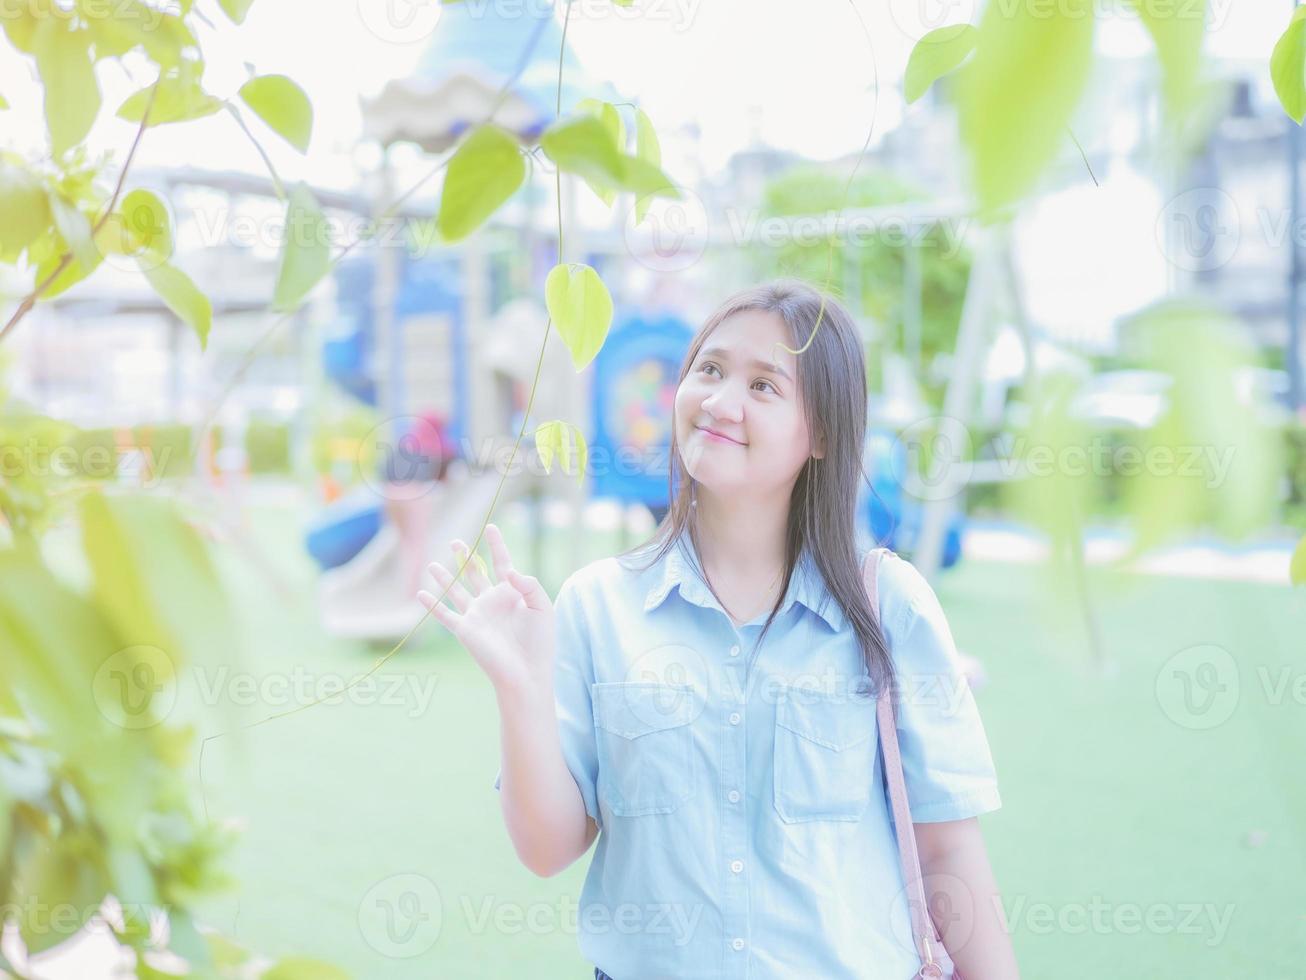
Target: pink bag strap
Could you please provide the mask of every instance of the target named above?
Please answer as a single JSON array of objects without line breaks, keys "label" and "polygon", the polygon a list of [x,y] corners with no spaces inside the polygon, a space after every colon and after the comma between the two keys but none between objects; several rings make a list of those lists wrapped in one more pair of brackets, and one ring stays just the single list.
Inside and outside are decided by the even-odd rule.
[{"label": "pink bag strap", "polygon": [[[943,973],[934,956],[934,945],[941,943],[929,914],[905,784],[890,689],[887,685],[878,698],[877,711],[879,739],[894,822],[903,879],[908,890],[908,904],[913,938],[924,962],[919,977],[941,977]],[[868,554],[863,570],[864,582],[873,615],[879,620],[877,577],[879,561],[889,549],[877,547]]]}]

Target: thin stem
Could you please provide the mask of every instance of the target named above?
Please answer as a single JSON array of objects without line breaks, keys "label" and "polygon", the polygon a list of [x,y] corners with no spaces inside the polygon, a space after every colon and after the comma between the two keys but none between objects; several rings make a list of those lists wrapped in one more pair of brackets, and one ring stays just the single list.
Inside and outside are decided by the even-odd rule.
[{"label": "thin stem", "polygon": [[[229,378],[203,421],[192,431],[191,451],[187,461],[193,471],[200,445],[229,395],[240,383],[263,347],[298,310],[298,304],[274,320],[267,329],[246,352],[234,372]],[[482,125],[491,123],[504,102],[512,87],[524,70],[542,33],[546,18],[542,17],[523,51],[521,58],[512,75],[506,79],[498,91],[495,100]],[[378,216],[377,223],[381,223],[394,216],[405,203],[449,164],[450,154],[388,205]],[[324,277],[332,274],[343,259],[365,240],[366,235],[348,244],[331,261]]]},{"label": "thin stem", "polygon": [[[463,569],[471,563],[502,492],[525,433],[538,389],[551,325],[551,318],[546,318],[540,350],[528,399],[513,447],[481,525],[473,541],[467,548],[450,583],[435,600],[438,604],[444,599],[452,585],[460,580]],[[344,693],[376,672],[396,654],[425,622],[430,615],[429,608],[398,643],[375,663],[368,671],[352,681],[340,693]],[[225,731],[204,737],[201,741],[198,756],[198,771],[203,807],[207,819],[208,811],[203,778],[203,754],[208,741],[230,733]],[[235,730],[246,730],[298,712],[324,702],[328,698],[323,698],[264,718]],[[559,204],[558,219],[559,263],[561,259],[562,232],[561,209]],[[560,105],[562,54],[560,50],[558,88]],[[566,20],[570,12],[569,0],[564,25],[562,45],[565,51]],[[352,243],[337,259],[342,258],[356,243]],[[403,198],[391,206],[397,207]],[[560,183],[560,172],[556,178]],[[505,85],[511,85],[511,78]]]},{"label": "thin stem", "polygon": [[[853,180],[866,154],[873,135],[878,112],[878,67],[871,34],[853,0],[848,0],[857,18],[871,54],[870,60],[873,76],[874,101],[871,124],[860,152],[844,188],[839,208],[841,212],[845,209]],[[799,349],[793,349],[783,342],[776,342],[773,346],[773,351],[777,346],[796,356],[805,352],[811,344],[822,323],[826,306],[826,294],[829,290],[832,276],[835,237],[832,232],[828,243],[826,272],[818,316],[811,333],[804,344]]]},{"label": "thin stem", "polygon": [[[145,109],[109,202],[92,228],[92,239],[101,230],[111,215],[125,184],[125,180],[146,128],[162,77],[161,73],[151,88]],[[37,301],[73,261],[73,253],[69,251],[62,256],[54,269],[22,300],[12,316],[0,331],[0,343],[34,307]]]},{"label": "thin stem", "polygon": [[236,106],[230,102],[224,102],[224,106],[236,121],[239,126],[252,143],[262,159],[271,176],[278,199],[285,200],[286,196],[283,184],[270,158],[260,143],[248,127]]}]

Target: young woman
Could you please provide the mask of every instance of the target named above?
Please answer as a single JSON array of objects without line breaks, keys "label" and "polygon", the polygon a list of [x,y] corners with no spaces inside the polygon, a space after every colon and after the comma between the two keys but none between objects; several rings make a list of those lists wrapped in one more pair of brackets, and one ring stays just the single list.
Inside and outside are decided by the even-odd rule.
[{"label": "young woman", "polygon": [[497,526],[487,527],[496,583],[467,566],[457,584],[439,562],[429,567],[454,609],[421,592],[421,600],[486,670],[499,702],[502,763],[496,784],[509,834],[523,863],[539,875],[556,875],[599,841],[581,893],[579,945],[600,980],[832,977],[906,980],[922,968],[918,944],[914,945],[879,749],[875,694],[890,683],[915,834],[932,913],[947,950],[966,980],[1009,980],[1018,974],[976,816],[1000,807],[993,760],[944,615],[931,587],[910,563],[888,552],[879,563],[877,611],[870,608],[854,520],[868,403],[863,348],[855,323],[838,303],[797,281],[779,280],[730,296],[700,328],[683,363],[673,414],[672,506],[648,545],[588,565],[566,578],[553,605],[537,579],[515,570]]}]

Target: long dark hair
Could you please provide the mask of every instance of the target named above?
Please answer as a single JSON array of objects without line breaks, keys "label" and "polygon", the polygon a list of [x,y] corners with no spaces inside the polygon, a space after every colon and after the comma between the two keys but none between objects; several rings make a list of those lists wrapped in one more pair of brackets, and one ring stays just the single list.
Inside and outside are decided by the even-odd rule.
[{"label": "long dark hair", "polygon": [[[789,506],[783,586],[756,642],[761,642],[782,606],[794,570],[805,549],[809,549],[831,596],[838,603],[858,637],[868,672],[877,692],[893,682],[889,650],[865,592],[854,528],[859,476],[870,485],[862,465],[867,413],[867,382],[864,351],[858,326],[844,307],[823,292],[798,279],[780,278],[739,291],[725,300],[709,316],[693,338],[680,369],[677,385],[682,384],[706,339],[729,316],[749,309],[776,313],[786,323],[795,355],[809,433],[825,435],[824,457],[809,457],[795,483]],[[669,510],[649,540],[617,556],[621,560],[651,547],[657,550],[645,568],[659,561],[686,532],[699,554],[692,479],[683,469],[673,423],[670,449]],[[700,568],[698,573],[715,597],[715,592]]]}]

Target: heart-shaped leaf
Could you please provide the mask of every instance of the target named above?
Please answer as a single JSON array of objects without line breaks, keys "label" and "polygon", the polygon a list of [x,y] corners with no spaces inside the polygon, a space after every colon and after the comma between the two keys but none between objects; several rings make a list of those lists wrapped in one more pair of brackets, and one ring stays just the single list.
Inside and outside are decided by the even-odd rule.
[{"label": "heart-shaped leaf", "polygon": [[1300,125],[1306,117],[1306,7],[1299,6],[1295,9],[1288,27],[1280,37],[1273,50],[1271,58],[1271,74],[1276,93],[1287,114]]},{"label": "heart-shaped leaf", "polygon": [[211,328],[212,312],[210,300],[200,291],[186,274],[165,262],[157,264],[142,263],[142,271],[153,288],[168,307],[195,331],[202,349],[206,348],[207,337]]},{"label": "heart-shaped leaf", "polygon": [[37,66],[44,89],[44,109],[54,155],[59,156],[85,138],[99,112],[101,97],[89,46],[91,37],[89,31],[75,29],[70,18],[62,16],[51,16],[40,21],[34,37]]},{"label": "heart-shaped leaf", "polygon": [[[1154,0],[1130,0],[1153,39],[1163,74],[1163,89],[1166,106],[1172,114],[1179,115],[1191,108],[1196,96],[1205,28],[1206,3],[1158,3]],[[1302,61],[1299,52],[1298,65],[1300,78]]]},{"label": "heart-shaped leaf", "polygon": [[987,219],[1028,192],[1067,140],[1068,124],[1085,88],[1092,63],[1094,23],[1094,0],[1064,0],[1056,5],[991,3],[986,6],[974,56],[962,70],[956,86],[960,131],[970,159],[971,181],[982,213]]},{"label": "heart-shaped leaf", "polygon": [[555,454],[560,460],[563,472],[577,475],[578,483],[583,481],[587,463],[587,444],[579,428],[560,419],[540,424],[535,433],[536,449],[546,472],[550,473]]},{"label": "heart-shaped leaf", "polygon": [[142,263],[154,258],[156,263],[164,261],[173,254],[173,228],[171,215],[162,199],[152,192],[144,189],[134,189],[123,198],[119,211],[122,229],[127,239],[128,247],[132,253],[145,253],[140,256]]},{"label": "heart-shaped leaf", "polygon": [[313,109],[310,101],[299,85],[285,75],[267,75],[251,79],[240,88],[239,94],[243,101],[271,128],[302,153],[306,153],[310,142],[313,124]]},{"label": "heart-shaped leaf", "polygon": [[40,180],[24,168],[0,159],[0,260],[11,261],[50,227],[52,219],[48,198]]},{"label": "heart-shaped leaf", "polygon": [[64,239],[77,261],[87,268],[95,267],[100,257],[92,240],[92,228],[90,219],[71,202],[63,198],[61,194],[52,191],[48,195],[49,206],[57,229]]},{"label": "heart-shaped leaf", "polygon": [[935,81],[956,69],[975,48],[979,36],[976,30],[970,23],[942,27],[929,32],[918,41],[912,51],[906,69],[904,83],[905,100],[910,104],[921,98]]},{"label": "heart-shaped leaf", "polygon": [[609,330],[613,314],[613,303],[606,287],[594,269],[585,264],[573,263],[556,265],[546,278],[545,297],[548,313],[569,351],[576,370],[580,371],[590,363],[601,348]]},{"label": "heart-shaped leaf", "polygon": [[[650,119],[642,109],[635,108],[636,130],[636,158],[655,167],[661,168],[661,153],[659,140]],[[637,195],[635,205],[635,224],[642,222],[650,206],[652,195]]]},{"label": "heart-shaped leaf", "polygon": [[311,190],[302,183],[295,186],[290,193],[285,222],[285,238],[274,296],[273,309],[280,312],[292,311],[329,271],[330,263],[328,228],[325,218]]},{"label": "heart-shaped leaf", "polygon": [[438,224],[440,235],[448,242],[460,241],[477,228],[523,184],[526,171],[525,163],[515,138],[500,127],[487,124],[477,128],[464,140],[450,161],[441,196]]},{"label": "heart-shaped leaf", "polygon": [[254,0],[219,0],[219,4],[230,20],[239,25],[243,23]]}]

